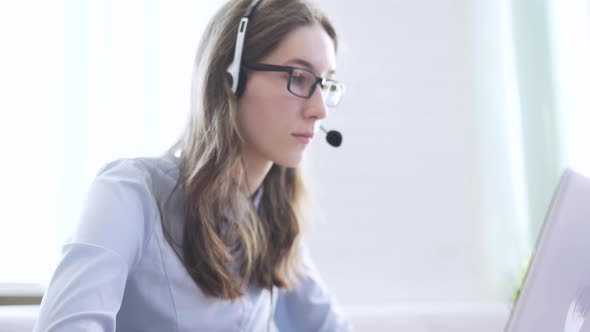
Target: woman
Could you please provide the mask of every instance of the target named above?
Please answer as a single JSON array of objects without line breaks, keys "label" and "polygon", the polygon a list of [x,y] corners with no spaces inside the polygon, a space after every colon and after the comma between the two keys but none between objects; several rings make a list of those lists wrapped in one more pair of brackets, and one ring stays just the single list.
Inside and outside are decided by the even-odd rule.
[{"label": "woman", "polygon": [[222,7],[208,25],[198,50],[193,77],[192,110],[187,129],[175,145],[163,157],[116,160],[102,168],[89,191],[78,228],[63,249],[63,256],[43,299],[35,331],[276,331],[347,331],[351,329],[322,283],[301,240],[302,215],[305,191],[298,165],[319,121],[327,115],[327,107],[337,105],[342,94],[342,86],[329,78],[335,71],[336,33],[326,17],[305,0],[233,0]]}]

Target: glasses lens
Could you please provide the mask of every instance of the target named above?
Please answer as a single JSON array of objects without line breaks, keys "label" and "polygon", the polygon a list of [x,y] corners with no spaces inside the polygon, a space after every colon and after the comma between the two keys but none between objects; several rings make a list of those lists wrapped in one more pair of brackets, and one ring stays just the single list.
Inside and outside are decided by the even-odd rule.
[{"label": "glasses lens", "polygon": [[[288,87],[288,90],[299,97],[308,98],[312,95],[316,86],[317,76],[309,71],[300,69],[294,69],[291,74]],[[343,94],[343,86],[335,81],[325,79],[321,89],[326,105],[332,107],[338,105]]]},{"label": "glasses lens", "polygon": [[327,80],[324,84],[322,90],[326,104],[332,107],[338,105],[343,94],[343,89],[341,85],[335,81]]},{"label": "glasses lens", "polygon": [[296,95],[302,97],[306,98],[311,96],[313,87],[316,81],[316,77],[313,73],[303,70],[298,69],[294,69],[291,75],[289,83],[289,90]]}]

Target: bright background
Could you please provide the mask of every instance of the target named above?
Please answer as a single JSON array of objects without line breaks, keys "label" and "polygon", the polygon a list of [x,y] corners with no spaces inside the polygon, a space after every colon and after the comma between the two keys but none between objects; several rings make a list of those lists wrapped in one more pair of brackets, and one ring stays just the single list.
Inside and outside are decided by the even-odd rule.
[{"label": "bright background", "polygon": [[[589,170],[590,126],[590,36],[590,0],[418,0],[362,1],[316,0],[332,18],[341,37],[338,78],[348,86],[341,107],[331,113],[324,125],[344,132],[344,144],[335,150],[319,139],[312,144],[307,162],[323,219],[309,239],[317,264],[333,291],[345,306],[384,305],[407,303],[508,303],[541,225],[554,188],[566,164]],[[116,158],[159,154],[178,136],[188,112],[190,76],[197,43],[205,25],[221,1],[97,1],[81,0],[0,2],[0,150],[2,154],[0,177],[0,289],[18,289],[24,284],[47,284],[60,255],[60,245],[73,229],[86,191],[100,165]]]}]

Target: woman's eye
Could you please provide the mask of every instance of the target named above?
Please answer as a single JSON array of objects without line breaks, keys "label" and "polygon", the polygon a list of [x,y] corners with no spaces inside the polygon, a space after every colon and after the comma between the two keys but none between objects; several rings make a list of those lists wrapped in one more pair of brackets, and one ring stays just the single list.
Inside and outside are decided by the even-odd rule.
[{"label": "woman's eye", "polygon": [[302,75],[293,75],[292,77],[292,81],[296,83],[302,83],[305,79],[306,78]]}]

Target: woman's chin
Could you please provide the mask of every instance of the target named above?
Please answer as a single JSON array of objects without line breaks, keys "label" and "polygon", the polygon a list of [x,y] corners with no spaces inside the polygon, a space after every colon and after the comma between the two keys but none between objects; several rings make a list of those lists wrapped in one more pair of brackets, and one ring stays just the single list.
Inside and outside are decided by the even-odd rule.
[{"label": "woman's chin", "polygon": [[280,156],[279,158],[275,158],[274,163],[280,166],[287,168],[294,168],[300,166],[300,165],[302,161],[302,154],[300,153],[299,153],[287,156]]}]

